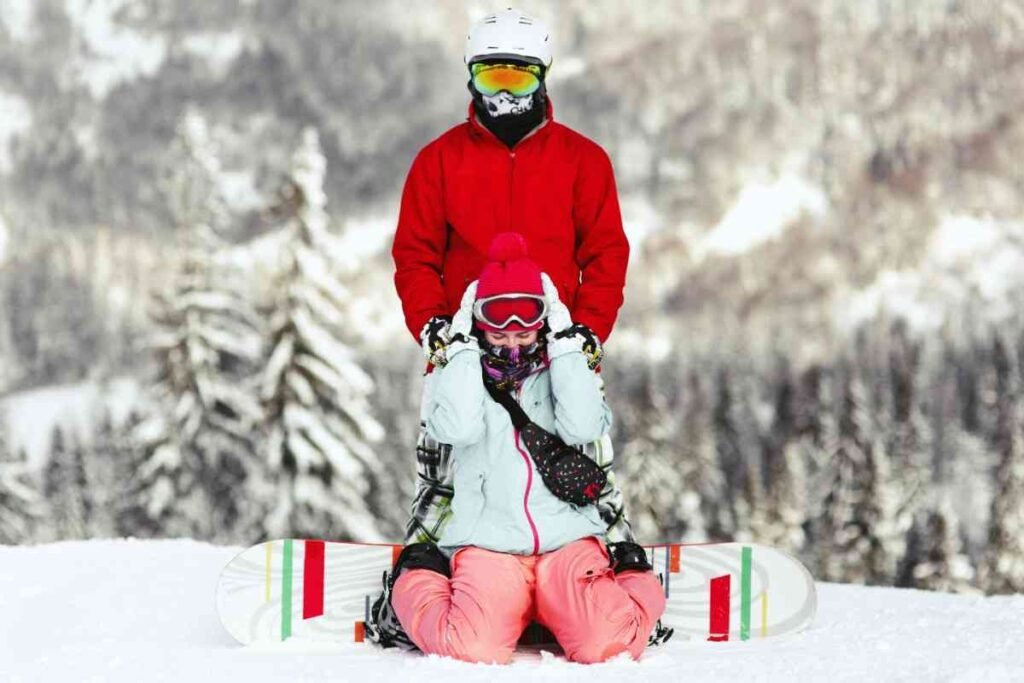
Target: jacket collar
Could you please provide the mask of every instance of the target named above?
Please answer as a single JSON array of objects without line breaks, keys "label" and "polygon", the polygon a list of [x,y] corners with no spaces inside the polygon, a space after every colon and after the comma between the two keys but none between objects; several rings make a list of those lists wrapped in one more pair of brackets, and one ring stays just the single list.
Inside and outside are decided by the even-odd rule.
[{"label": "jacket collar", "polygon": [[[487,138],[506,149],[505,144],[478,119],[475,111],[473,102],[471,100],[468,106],[468,118],[471,133],[477,136]],[[547,96],[545,106],[545,118],[539,125],[528,133],[517,143],[516,148],[527,140],[543,132],[553,120],[553,108],[550,96]]]}]

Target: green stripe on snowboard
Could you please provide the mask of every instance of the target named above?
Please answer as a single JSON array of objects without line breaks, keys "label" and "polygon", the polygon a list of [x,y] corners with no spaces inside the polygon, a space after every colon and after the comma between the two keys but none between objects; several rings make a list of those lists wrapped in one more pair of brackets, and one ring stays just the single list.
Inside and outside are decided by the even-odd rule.
[{"label": "green stripe on snowboard", "polygon": [[283,558],[282,581],[281,622],[281,639],[284,640],[290,637],[292,633],[292,578],[293,554],[292,539],[284,540],[284,553]]},{"label": "green stripe on snowboard", "polygon": [[741,553],[741,610],[740,637],[743,641],[750,639],[751,603],[751,581],[752,547],[743,547]]}]

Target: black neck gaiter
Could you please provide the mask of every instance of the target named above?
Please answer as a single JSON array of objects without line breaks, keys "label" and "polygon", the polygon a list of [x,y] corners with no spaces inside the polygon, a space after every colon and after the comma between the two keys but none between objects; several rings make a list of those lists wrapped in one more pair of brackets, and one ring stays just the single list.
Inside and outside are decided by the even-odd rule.
[{"label": "black neck gaiter", "polygon": [[500,116],[494,116],[488,109],[486,103],[470,82],[470,90],[473,96],[474,109],[480,122],[507,146],[511,149],[524,137],[543,122],[546,114],[546,92],[543,84],[532,96],[534,101],[531,109],[519,114],[507,114]]}]

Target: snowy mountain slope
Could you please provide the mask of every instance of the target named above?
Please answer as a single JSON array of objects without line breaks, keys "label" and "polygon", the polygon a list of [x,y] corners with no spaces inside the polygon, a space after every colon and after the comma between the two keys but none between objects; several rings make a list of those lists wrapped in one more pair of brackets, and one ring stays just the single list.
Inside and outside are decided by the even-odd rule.
[{"label": "snowy mountain slope", "polygon": [[122,377],[103,383],[89,382],[45,387],[11,394],[0,398],[0,429],[7,429],[13,453],[24,452],[31,469],[42,469],[49,457],[54,430],[59,428],[75,443],[88,444],[95,427],[106,413],[115,425],[123,424],[132,408],[139,405],[141,400],[139,384],[130,378]]},{"label": "snowy mountain slope", "polygon": [[791,638],[752,643],[672,642],[647,652],[639,663],[621,659],[595,666],[574,665],[547,653],[525,652],[509,667],[477,665],[353,644],[339,649],[296,643],[248,648],[237,647],[217,622],[213,594],[219,570],[238,549],[184,541],[117,540],[61,543],[34,547],[0,547],[0,667],[5,681],[280,681],[351,681],[447,680],[474,681],[603,681],[808,680],[1004,681],[1024,679],[1024,664],[1015,645],[1024,615],[1024,596],[977,598],[902,590],[819,584],[819,617],[810,631]]},{"label": "snowy mountain slope", "polygon": [[961,215],[946,215],[941,218],[931,234],[917,263],[906,270],[882,270],[868,286],[860,290],[838,291],[833,302],[836,322],[841,328],[852,329],[881,313],[903,317],[916,329],[925,333],[932,333],[951,317],[956,320],[961,311],[974,310],[983,319],[1001,320],[1012,316],[1019,307],[1018,298],[1024,281],[1024,224],[1017,221],[1004,221]]}]

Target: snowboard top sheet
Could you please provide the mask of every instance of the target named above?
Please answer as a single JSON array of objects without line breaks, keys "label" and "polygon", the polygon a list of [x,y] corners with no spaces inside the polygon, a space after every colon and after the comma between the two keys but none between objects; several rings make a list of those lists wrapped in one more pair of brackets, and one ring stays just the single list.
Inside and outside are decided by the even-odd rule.
[{"label": "snowboard top sheet", "polygon": [[[291,638],[341,642],[362,641],[371,603],[381,593],[383,573],[391,568],[401,550],[401,545],[287,539],[264,542],[241,552],[224,567],[217,584],[217,611],[226,630],[241,644],[287,640]],[[675,639],[718,641],[744,641],[800,632],[812,622],[817,607],[814,581],[804,566],[788,553],[760,544],[734,542],[697,544],[644,544],[668,599],[662,623],[675,629]]]}]

